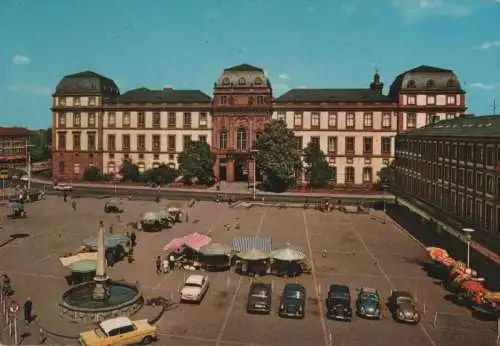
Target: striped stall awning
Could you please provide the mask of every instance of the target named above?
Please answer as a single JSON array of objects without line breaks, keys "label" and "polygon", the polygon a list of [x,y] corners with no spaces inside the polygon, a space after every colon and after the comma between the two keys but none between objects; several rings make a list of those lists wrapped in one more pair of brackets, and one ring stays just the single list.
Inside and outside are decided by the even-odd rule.
[{"label": "striped stall awning", "polygon": [[271,238],[260,237],[246,236],[239,237],[233,237],[233,250],[236,252],[246,252],[255,249],[265,253],[270,253],[272,249],[272,242]]}]

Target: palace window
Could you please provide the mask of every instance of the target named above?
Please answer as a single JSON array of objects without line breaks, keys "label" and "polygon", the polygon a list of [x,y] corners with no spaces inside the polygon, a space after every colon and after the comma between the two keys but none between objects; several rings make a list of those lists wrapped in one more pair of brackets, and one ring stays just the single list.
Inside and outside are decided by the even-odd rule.
[{"label": "palace window", "polygon": [[320,148],[320,137],[316,136],[310,138],[310,143],[312,143],[312,145],[318,148]]},{"label": "palace window", "polygon": [[372,128],[373,126],[373,114],[371,113],[364,113],[363,116],[363,127],[366,128]]},{"label": "palace window", "polygon": [[435,83],[434,80],[431,79],[427,81],[426,86],[428,88],[433,88],[435,87]]},{"label": "palace window", "polygon": [[129,149],[130,151],[130,135],[128,134],[123,134],[122,137],[122,150],[128,151]]},{"label": "palace window", "polygon": [[66,125],[66,113],[59,113],[58,116],[58,123],[59,127],[64,128]]},{"label": "palace window", "polygon": [[114,112],[110,112],[108,115],[108,127],[114,127],[116,122],[115,112],[114,114]]},{"label": "palace window", "polygon": [[363,137],[363,154],[372,154],[373,152],[373,137]]},{"label": "palace window", "polygon": [[355,179],[355,171],[354,167],[350,166],[349,166],[345,168],[345,183],[354,183]]},{"label": "palace window", "polygon": [[354,154],[355,150],[355,137],[346,137],[345,140],[345,153],[350,155]]},{"label": "palace window", "polygon": [[328,115],[328,128],[332,129],[337,127],[337,113],[335,112],[330,112]]},{"label": "palace window", "polygon": [[66,132],[59,132],[58,135],[58,151],[62,151],[66,150]]},{"label": "palace window", "polygon": [[417,119],[416,113],[412,112],[411,113],[407,113],[406,119],[407,121],[406,127],[409,129],[411,128],[415,128],[416,127]]},{"label": "palace window", "polygon": [[387,129],[392,127],[392,118],[391,113],[383,113],[382,116],[382,128]]},{"label": "palace window", "polygon": [[96,105],[96,97],[92,96],[90,97],[89,98],[89,105],[94,106],[92,105]]},{"label": "palace window", "polygon": [[391,137],[382,137],[381,140],[381,151],[382,155],[390,155],[391,153],[392,142]]},{"label": "palace window", "polygon": [[192,136],[190,135],[183,135],[183,149],[184,151],[187,147],[188,148],[192,141]]},{"label": "palace window", "polygon": [[114,134],[109,134],[107,137],[108,151],[115,151],[116,149],[116,138]]},{"label": "palace window", "polygon": [[152,145],[153,151],[157,152],[161,150],[161,136],[156,134],[152,136]]},{"label": "palace window", "polygon": [[228,139],[227,130],[224,129],[219,132],[219,149],[227,149],[228,143]]},{"label": "palace window", "polygon": [[88,150],[91,151],[95,151],[96,149],[96,134],[93,132],[88,132],[87,135],[87,142]]},{"label": "palace window", "polygon": [[59,105],[64,106],[66,105],[66,98],[64,97],[60,97],[59,100]]},{"label": "palace window", "polygon": [[145,135],[139,134],[141,135],[137,135],[137,147],[138,151],[142,151],[142,152],[146,150],[146,144]]},{"label": "palace window", "polygon": [[89,127],[95,127],[96,125],[96,117],[95,113],[89,113],[88,118],[88,123]]},{"label": "palace window", "polygon": [[159,112],[154,112],[153,115],[153,120],[152,118],[153,125],[152,123],[153,128],[160,128],[161,126],[161,116]]},{"label": "palace window", "polygon": [[410,80],[409,82],[408,80],[407,87],[408,88],[412,89],[416,88],[416,84],[414,80]]},{"label": "palace window", "polygon": [[346,128],[354,128],[355,126],[355,114],[351,112],[347,112],[349,113],[346,113]]},{"label": "palace window", "polygon": [[199,127],[202,128],[206,128],[208,125],[208,116],[206,112],[203,112],[199,113]]},{"label": "palace window", "polygon": [[294,127],[302,127],[302,122],[303,114],[300,112],[295,112],[294,115]]},{"label": "palace window", "polygon": [[171,128],[174,127],[176,127],[176,113],[174,112],[169,112],[167,118],[167,126]]},{"label": "palace window", "polygon": [[81,150],[81,132],[73,132],[73,149],[74,151],[78,151]]},{"label": "palace window", "polygon": [[416,103],[416,96],[412,95],[408,95],[410,96],[407,96],[407,104],[410,105],[415,105]]},{"label": "palace window", "polygon": [[145,113],[143,112],[138,112],[138,116],[137,125],[138,128],[145,128],[146,122],[145,117]]},{"label": "palace window", "polygon": [[184,112],[183,117],[183,127],[186,128],[191,128],[191,113],[189,112]]},{"label": "palace window", "polygon": [[320,126],[320,113],[318,112],[312,112],[311,115],[311,128],[319,128]]},{"label": "palace window", "polygon": [[169,152],[173,152],[176,151],[176,135],[168,135],[167,140],[167,149]]},{"label": "palace window", "polygon": [[327,150],[328,154],[336,154],[337,152],[337,137],[335,136],[329,136],[327,140]]},{"label": "palace window", "polygon": [[247,148],[247,132],[246,128],[241,127],[237,129],[236,138],[236,149],[239,150],[246,150]]},{"label": "palace window", "polygon": [[428,95],[427,98],[427,105],[435,105],[436,103],[436,97],[433,95]]},{"label": "palace window", "polygon": [[246,83],[246,82],[245,78],[241,77],[240,79],[239,77],[238,84],[241,85],[245,85]]},{"label": "palace window", "polygon": [[123,115],[123,126],[125,127],[129,127],[131,122],[130,113],[128,112],[124,112]]},{"label": "palace window", "polygon": [[455,105],[456,103],[456,97],[453,95],[448,95],[447,98],[447,105]]},{"label": "palace window", "polygon": [[76,96],[78,97],[74,97],[74,105],[76,106],[80,106],[81,102],[81,101],[80,97]]},{"label": "palace window", "polygon": [[207,136],[205,135],[199,135],[198,137],[198,141],[201,142],[207,143]]},{"label": "palace window", "polygon": [[277,114],[277,119],[278,121],[282,121],[286,122],[286,112],[282,111],[279,111]]}]

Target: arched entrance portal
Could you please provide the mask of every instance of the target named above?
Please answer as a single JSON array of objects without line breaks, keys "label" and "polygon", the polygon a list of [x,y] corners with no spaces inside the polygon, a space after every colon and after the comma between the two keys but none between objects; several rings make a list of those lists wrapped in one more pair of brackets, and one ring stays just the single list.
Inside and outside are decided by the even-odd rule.
[{"label": "arched entrance portal", "polygon": [[248,163],[246,159],[247,158],[239,157],[235,159],[234,164],[234,181],[239,182],[246,181],[244,182],[248,181],[248,173],[249,175],[248,168]]}]

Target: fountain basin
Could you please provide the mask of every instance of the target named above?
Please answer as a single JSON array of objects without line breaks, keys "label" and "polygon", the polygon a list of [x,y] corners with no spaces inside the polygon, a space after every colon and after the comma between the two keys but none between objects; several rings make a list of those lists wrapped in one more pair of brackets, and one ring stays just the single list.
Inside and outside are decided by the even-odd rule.
[{"label": "fountain basin", "polygon": [[136,285],[123,282],[112,281],[108,281],[105,285],[110,294],[106,300],[96,300],[92,298],[96,283],[92,281],[79,284],[70,288],[63,293],[62,298],[59,304],[59,313],[61,317],[80,323],[95,323],[107,319],[120,316],[130,316],[136,313],[142,307],[144,302],[142,293]]}]

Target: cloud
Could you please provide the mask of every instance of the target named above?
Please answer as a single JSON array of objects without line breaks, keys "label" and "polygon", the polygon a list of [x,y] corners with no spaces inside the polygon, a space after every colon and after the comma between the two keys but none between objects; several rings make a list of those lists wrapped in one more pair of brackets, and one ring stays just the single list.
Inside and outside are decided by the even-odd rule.
[{"label": "cloud", "polygon": [[483,90],[492,90],[497,88],[498,84],[489,84],[477,82],[475,82],[470,84],[470,86],[473,88],[475,88]]},{"label": "cloud", "polygon": [[52,89],[50,87],[41,85],[36,85],[27,83],[23,83],[21,84],[11,85],[7,87],[7,90],[14,92],[33,94],[40,95],[49,95],[52,93]]},{"label": "cloud", "polygon": [[490,0],[408,0],[392,0],[391,3],[401,14],[404,20],[411,23],[437,16],[457,18],[463,17],[469,15],[483,5],[487,4]]},{"label": "cloud", "polygon": [[13,64],[18,65],[26,65],[30,64],[31,61],[29,57],[21,55],[15,55],[12,60]]},{"label": "cloud", "polygon": [[[496,41],[486,42],[479,46],[479,49],[485,50],[493,48],[497,48],[500,47],[500,40]],[[500,0],[496,0],[499,1],[500,3]]]},{"label": "cloud", "polygon": [[284,73],[280,74],[279,73],[279,78],[283,80],[290,80],[291,78],[290,76]]}]

